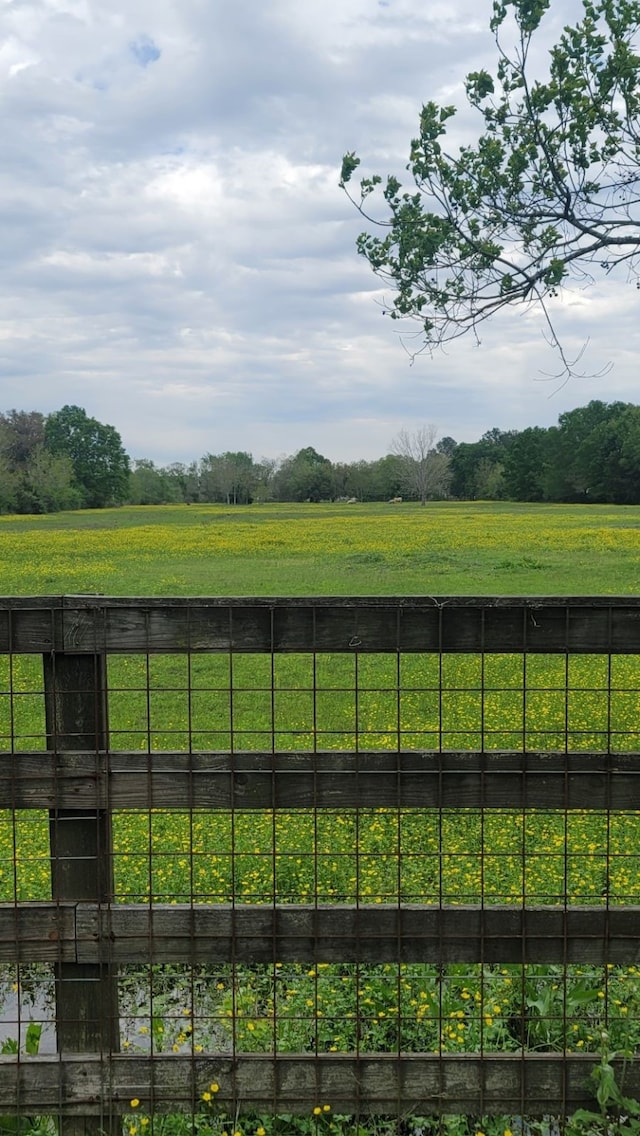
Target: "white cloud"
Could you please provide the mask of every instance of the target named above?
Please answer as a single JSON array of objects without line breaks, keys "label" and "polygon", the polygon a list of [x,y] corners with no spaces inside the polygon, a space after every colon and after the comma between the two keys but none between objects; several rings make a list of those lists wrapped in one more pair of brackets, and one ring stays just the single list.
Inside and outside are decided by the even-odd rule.
[{"label": "white cloud", "polygon": [[356,147],[367,167],[402,174],[421,102],[460,89],[465,72],[491,59],[490,0],[425,4],[420,0],[260,0],[220,0],[215,6],[188,0],[22,0],[1,9],[0,83],[5,107],[4,167],[0,193],[4,263],[0,328],[0,406],[50,411],[70,402],[117,426],[132,456],[185,461],[229,446],[274,455],[310,444],[334,458],[377,457],[401,426],[428,420],[460,440],[472,440],[489,428],[553,423],[561,411],[595,397],[634,399],[637,349],[634,290],[618,280],[606,287],[568,294],[557,308],[570,345],[578,350],[588,334],[594,373],[609,357],[616,364],[605,385],[595,378],[571,384],[551,399],[539,372],[554,366],[537,316],[503,318],[483,330],[483,347],[460,341],[444,353],[410,362],[414,331],[382,317],[384,293],[354,249],[361,222],[336,185],[341,154]]}]

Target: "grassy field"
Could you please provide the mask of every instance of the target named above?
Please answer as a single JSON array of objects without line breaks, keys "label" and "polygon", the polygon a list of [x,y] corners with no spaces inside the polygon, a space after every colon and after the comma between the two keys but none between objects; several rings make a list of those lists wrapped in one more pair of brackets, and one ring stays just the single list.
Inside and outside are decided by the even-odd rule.
[{"label": "grassy field", "polygon": [[94,592],[118,595],[195,595],[548,594],[630,594],[640,587],[640,524],[635,507],[529,506],[489,503],[437,504],[427,505],[269,505],[229,508],[216,505],[141,507],[20,518],[0,517],[0,590],[6,595]]},{"label": "grassy field", "polygon": [[[0,518],[0,568],[5,595],[98,592],[117,595],[636,594],[640,583],[640,523],[634,508],[478,505],[184,507],[136,508],[32,518]],[[109,661],[110,723],[113,748],[147,752],[165,749],[286,749],[312,748],[315,733],[320,749],[584,749],[639,749],[640,657],[532,658],[524,673],[521,657],[487,656],[482,671],[475,656],[448,656],[441,667],[432,655],[362,657],[356,678],[353,657],[324,656],[315,663],[303,656],[245,657],[233,661],[233,701],[228,660],[214,656],[195,657],[188,672],[184,657],[116,657]],[[478,903],[640,903],[639,816],[630,813],[529,811],[413,810],[242,812],[212,815],[196,808],[190,812],[121,812],[114,817],[115,880],[118,901],[274,902]],[[242,1051],[432,1050],[446,1052],[538,1050],[600,1051],[605,1028],[611,1048],[632,1052],[640,1043],[640,968],[451,966],[303,967],[218,967],[215,974],[158,967],[143,992],[139,975],[123,975],[124,1047],[189,1052],[231,1045]],[[25,812],[0,815],[0,900],[44,899],[50,894],[47,817]],[[0,663],[0,748],[32,749],[45,732],[40,661],[26,657]],[[272,1117],[250,1118],[234,1132],[356,1131],[327,1114],[282,1126]],[[220,1133],[228,1121],[215,1117],[206,1098],[198,1131]],[[128,1132],[166,1131],[141,1113],[132,1114]],[[507,1121],[494,1119],[480,1126],[490,1136],[510,1130]],[[405,1121],[404,1134],[427,1132],[426,1123]],[[456,1132],[479,1132],[478,1122],[459,1121]]]}]

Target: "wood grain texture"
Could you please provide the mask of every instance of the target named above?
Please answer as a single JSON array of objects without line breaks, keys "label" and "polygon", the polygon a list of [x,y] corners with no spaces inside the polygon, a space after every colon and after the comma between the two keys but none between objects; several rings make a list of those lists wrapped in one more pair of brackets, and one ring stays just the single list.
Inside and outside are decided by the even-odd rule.
[{"label": "wood grain texture", "polygon": [[[273,1055],[267,1054],[137,1055],[37,1057],[20,1059],[0,1057],[0,1099],[7,1112],[20,1108],[21,1112],[58,1113],[67,1118],[81,1114],[107,1118],[132,1112],[129,1101],[139,1099],[137,1114],[198,1110],[202,1092],[214,1081],[220,1085],[215,1104],[232,1112],[258,1108],[270,1112],[311,1114],[314,1105],[329,1103],[333,1113],[373,1113],[395,1115],[488,1114],[565,1116],[579,1107],[594,1107],[588,1073],[599,1060],[595,1055],[529,1054],[441,1055],[440,1054],[367,1054]],[[640,1064],[631,1060],[625,1068],[625,1094],[640,1097]]]},{"label": "wood grain texture", "polygon": [[0,808],[99,809],[199,808],[206,809],[326,809],[383,808],[585,809],[640,810],[640,759],[636,753],[478,752],[387,751],[358,753],[344,751],[223,753],[219,752],[34,752],[3,755],[0,760]]},{"label": "wood grain texture", "polygon": [[23,902],[19,904],[0,903],[0,961],[24,963],[36,961],[54,963],[76,961],[76,927],[75,904]]},{"label": "wood grain texture", "polygon": [[79,960],[112,959],[120,963],[169,962],[209,963],[227,962],[258,963],[283,962],[433,963],[437,965],[461,962],[496,964],[636,964],[640,959],[640,942],[637,935],[640,918],[639,907],[484,906],[387,905],[291,905],[192,905],[116,905],[107,909],[85,904],[77,907],[76,946]]},{"label": "wood grain texture", "polygon": [[174,599],[85,596],[0,599],[0,652],[31,653],[67,651],[72,653],[198,651],[286,652],[427,652],[640,653],[640,599],[636,597],[412,597],[178,598]]},{"label": "wood grain texture", "polygon": [[[53,652],[43,657],[47,746],[53,753],[92,749],[96,754],[107,747],[106,659],[100,654],[57,654]],[[110,902],[113,895],[112,825],[110,812],[104,807],[68,808],[55,801],[49,811],[52,898],[60,904],[89,900],[98,904]],[[109,960],[102,958],[89,962],[73,959],[69,961],[62,952],[55,963],[56,1042],[58,1053],[118,1051],[119,1045],[118,976]],[[80,1116],[66,1125],[65,1136],[117,1136],[117,1124],[97,1127],[90,1116]]]},{"label": "wood grain texture", "polygon": [[631,965],[640,962],[640,907],[552,906],[455,906],[375,904],[265,905],[194,904],[114,905],[0,904],[0,961],[132,964],[167,963],[196,964],[298,962],[424,963],[555,964]]}]

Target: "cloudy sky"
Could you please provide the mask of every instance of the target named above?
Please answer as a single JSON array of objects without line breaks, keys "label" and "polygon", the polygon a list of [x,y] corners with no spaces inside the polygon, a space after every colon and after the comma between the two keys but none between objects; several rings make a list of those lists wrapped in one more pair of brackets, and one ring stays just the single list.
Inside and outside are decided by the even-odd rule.
[{"label": "cloudy sky", "polygon": [[[380,457],[400,428],[429,422],[458,440],[474,441],[487,429],[553,424],[561,412],[595,398],[637,400],[638,293],[622,280],[567,296],[558,307],[558,325],[570,354],[589,339],[582,377],[560,389],[542,375],[557,367],[534,314],[501,317],[484,329],[481,347],[462,340],[443,353],[409,362],[414,327],[403,330],[382,315],[379,284],[354,249],[360,221],[337,184],[342,153],[356,149],[366,171],[402,174],[421,104],[430,99],[462,102],[463,75],[493,61],[486,0],[0,0],[0,78],[3,106],[0,311],[0,409],[54,410],[73,402],[119,430],[131,457],[150,457],[162,464],[236,448],[272,458],[310,444],[335,461]],[[561,0],[550,20],[575,10],[574,0]],[[596,374],[608,362],[614,366],[605,379]]]}]

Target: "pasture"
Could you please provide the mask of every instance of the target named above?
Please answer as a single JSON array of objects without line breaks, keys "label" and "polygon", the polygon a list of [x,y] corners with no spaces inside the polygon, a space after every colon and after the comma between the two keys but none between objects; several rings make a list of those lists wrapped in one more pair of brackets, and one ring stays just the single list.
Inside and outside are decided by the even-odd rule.
[{"label": "pasture", "polygon": [[[0,518],[0,567],[5,595],[104,593],[114,595],[635,595],[640,579],[640,523],[633,508],[443,504],[426,506],[209,506],[136,508],[29,518]],[[624,751],[640,749],[640,656],[568,656],[466,655],[279,656],[116,656],[108,661],[111,747],[148,753],[165,750],[369,750]],[[195,802],[191,811],[123,810],[114,815],[115,900],[122,902],[362,903],[639,904],[638,814],[607,811],[415,809],[244,811],[212,817]],[[194,1053],[220,1046],[250,1052],[432,1051],[455,1053],[519,1050],[601,1053],[605,1031],[608,1048],[631,1054],[640,1042],[640,967],[487,966],[374,965],[273,966],[218,967],[214,983],[205,971],[157,967],[146,986],[136,974],[123,974],[123,1048]],[[51,895],[48,816],[26,811],[0,814],[0,901],[45,900]],[[0,659],[0,748],[30,750],[44,743],[44,705],[40,659],[23,656]],[[310,1122],[254,1117],[237,1123],[234,1132],[343,1131],[328,1102],[310,1102]],[[25,1007],[34,981],[51,983],[51,977],[22,968],[4,970],[5,991],[24,988]],[[204,1093],[199,1131],[219,1133],[230,1120],[215,1114],[215,1092]],[[137,1112],[128,1120],[130,1136],[168,1124]],[[484,1118],[482,1131],[502,1136],[509,1120]],[[459,1132],[476,1131],[480,1121],[458,1120]]]},{"label": "pasture", "polygon": [[635,507],[518,505],[494,503],[433,503],[425,507],[406,503],[399,505],[262,505],[232,508],[216,505],[133,507],[31,517],[0,517],[0,574],[3,595],[16,595],[100,592],[109,595],[360,595],[419,594],[536,595],[629,594],[637,591],[640,580],[640,522]]}]

